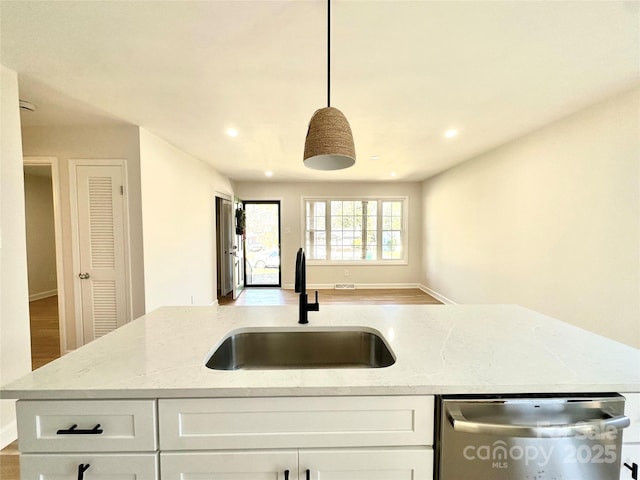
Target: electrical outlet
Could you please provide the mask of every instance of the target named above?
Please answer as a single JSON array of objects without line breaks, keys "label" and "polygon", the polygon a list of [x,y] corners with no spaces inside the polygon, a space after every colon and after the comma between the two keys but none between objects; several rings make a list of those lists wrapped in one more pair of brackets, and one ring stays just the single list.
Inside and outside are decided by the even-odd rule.
[{"label": "electrical outlet", "polygon": [[344,276],[347,277],[349,276],[349,271],[350,270],[346,269],[344,271]]},{"label": "electrical outlet", "polygon": [[190,298],[191,302],[191,305],[195,304],[194,303],[194,297],[193,294]]}]

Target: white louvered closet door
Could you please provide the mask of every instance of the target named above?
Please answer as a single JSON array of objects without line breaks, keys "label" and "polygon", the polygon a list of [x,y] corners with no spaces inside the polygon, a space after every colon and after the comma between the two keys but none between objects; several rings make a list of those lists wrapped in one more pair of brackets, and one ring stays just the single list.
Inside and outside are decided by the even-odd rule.
[{"label": "white louvered closet door", "polygon": [[80,264],[80,281],[83,339],[85,344],[106,334],[127,322],[126,274],[125,253],[125,227],[123,177],[123,166],[95,166],[77,165],[76,170],[78,225]]}]

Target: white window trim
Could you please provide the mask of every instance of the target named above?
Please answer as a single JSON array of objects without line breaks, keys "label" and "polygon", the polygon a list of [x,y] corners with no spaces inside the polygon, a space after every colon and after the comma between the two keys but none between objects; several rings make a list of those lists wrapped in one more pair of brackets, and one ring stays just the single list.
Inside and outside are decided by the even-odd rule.
[{"label": "white window trim", "polygon": [[380,200],[384,201],[399,200],[403,201],[403,215],[402,222],[403,232],[402,247],[403,259],[387,260],[317,260],[306,258],[307,265],[330,266],[344,266],[348,265],[371,266],[386,266],[409,265],[409,224],[408,220],[409,214],[409,197],[400,195],[388,195],[386,196],[305,196],[301,197],[300,209],[301,215],[301,244],[303,248],[306,244],[306,203],[307,201],[358,200]]}]

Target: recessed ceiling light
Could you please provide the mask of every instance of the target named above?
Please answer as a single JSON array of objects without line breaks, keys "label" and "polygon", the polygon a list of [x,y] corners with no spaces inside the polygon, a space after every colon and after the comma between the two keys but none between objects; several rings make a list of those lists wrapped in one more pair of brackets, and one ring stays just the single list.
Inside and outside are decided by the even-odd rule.
[{"label": "recessed ceiling light", "polygon": [[239,133],[235,128],[229,128],[226,130],[226,134],[231,137],[237,137]]},{"label": "recessed ceiling light", "polygon": [[397,175],[397,173],[395,172],[391,172],[390,175],[390,177],[396,177]]},{"label": "recessed ceiling light", "polygon": [[271,171],[265,171],[265,176],[270,177],[274,176],[273,175],[273,172]]},{"label": "recessed ceiling light", "polygon": [[369,158],[371,158],[371,160],[375,161],[379,160],[380,157],[377,155],[373,155]]},{"label": "recessed ceiling light", "polygon": [[444,136],[447,138],[452,138],[457,136],[458,134],[458,130],[456,129],[447,129],[449,130],[445,131]]}]

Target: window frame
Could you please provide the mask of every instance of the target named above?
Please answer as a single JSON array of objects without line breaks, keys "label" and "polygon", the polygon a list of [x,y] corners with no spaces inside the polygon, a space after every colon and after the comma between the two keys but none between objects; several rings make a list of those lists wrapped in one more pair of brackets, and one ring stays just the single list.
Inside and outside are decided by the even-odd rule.
[{"label": "window frame", "polygon": [[394,195],[390,196],[301,196],[301,244],[306,251],[306,227],[307,223],[306,212],[306,205],[308,201],[326,202],[326,242],[327,256],[330,256],[331,220],[330,201],[376,201],[380,202],[389,201],[398,201],[402,202],[402,258],[398,259],[381,259],[382,237],[382,202],[378,206],[378,226],[377,228],[380,257],[375,260],[371,260],[361,259],[357,260],[349,259],[345,260],[317,259],[311,259],[307,254],[306,261],[308,265],[337,266],[353,265],[368,266],[377,266],[408,265],[409,259],[409,224],[408,220],[409,212],[409,196]]}]

